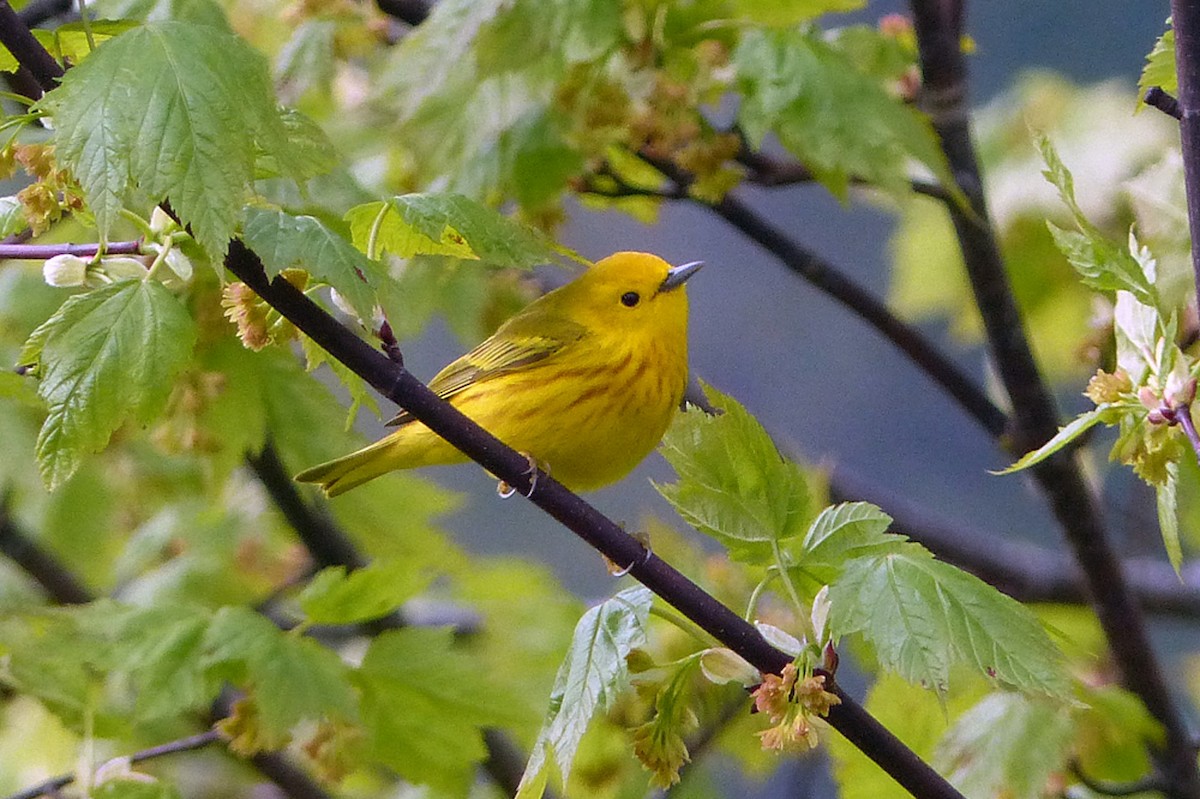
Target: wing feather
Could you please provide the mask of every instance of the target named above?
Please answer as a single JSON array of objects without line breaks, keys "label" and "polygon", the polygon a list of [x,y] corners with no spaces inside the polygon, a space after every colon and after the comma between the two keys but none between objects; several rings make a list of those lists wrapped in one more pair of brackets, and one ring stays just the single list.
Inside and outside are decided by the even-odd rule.
[{"label": "wing feather", "polygon": [[[586,336],[587,328],[575,322],[560,318],[520,314],[501,326],[494,335],[444,368],[430,381],[429,386],[440,398],[448,400],[469,386],[517,370],[546,359]],[[407,411],[402,411],[386,423],[390,426],[399,426],[414,420]]]}]

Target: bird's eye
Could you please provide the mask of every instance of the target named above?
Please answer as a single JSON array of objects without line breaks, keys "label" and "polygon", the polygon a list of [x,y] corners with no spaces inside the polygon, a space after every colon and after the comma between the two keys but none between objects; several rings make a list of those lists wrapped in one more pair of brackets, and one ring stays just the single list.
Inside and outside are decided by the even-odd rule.
[{"label": "bird's eye", "polygon": [[634,307],[639,303],[640,297],[638,293],[630,291],[623,294],[620,299],[623,305],[627,307]]}]

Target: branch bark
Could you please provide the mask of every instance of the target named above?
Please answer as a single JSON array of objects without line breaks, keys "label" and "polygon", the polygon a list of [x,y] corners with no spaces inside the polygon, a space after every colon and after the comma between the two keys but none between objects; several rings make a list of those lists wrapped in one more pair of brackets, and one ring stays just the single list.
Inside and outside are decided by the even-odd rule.
[{"label": "branch bark", "polygon": [[[960,44],[963,28],[963,0],[911,0],[923,82],[921,102],[929,115],[957,182],[970,203],[971,215],[951,206],[950,211],[978,308],[983,317],[990,353],[1013,406],[1014,443],[1019,452],[1033,449],[1056,434],[1059,415],[1050,391],[1034,360],[989,217],[968,118],[966,70]],[[1166,746],[1160,757],[1174,796],[1200,798],[1200,774],[1196,766],[1196,750],[1178,707],[1172,700],[1138,608],[1107,536],[1100,509],[1071,454],[1062,452],[1036,468],[1033,476],[1046,495],[1085,575],[1093,603],[1126,687],[1137,693],[1166,731]]]}]

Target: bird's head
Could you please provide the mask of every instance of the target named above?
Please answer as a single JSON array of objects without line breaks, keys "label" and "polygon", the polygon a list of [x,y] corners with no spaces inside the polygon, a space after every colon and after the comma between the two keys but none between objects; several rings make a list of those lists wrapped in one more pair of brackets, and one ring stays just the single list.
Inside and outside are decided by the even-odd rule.
[{"label": "bird's head", "polygon": [[654,337],[686,334],[687,302],[685,283],[704,263],[698,261],[674,267],[657,256],[639,252],[618,252],[599,261],[568,286],[572,304],[576,306],[579,321],[594,330],[610,330],[620,335],[644,333]]}]

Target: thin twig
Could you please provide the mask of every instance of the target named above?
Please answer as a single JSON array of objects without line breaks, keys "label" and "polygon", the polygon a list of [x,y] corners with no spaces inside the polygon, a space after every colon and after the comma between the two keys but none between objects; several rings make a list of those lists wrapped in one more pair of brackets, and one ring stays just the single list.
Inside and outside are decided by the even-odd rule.
[{"label": "thin twig", "polygon": [[[1057,432],[1059,416],[1054,399],[1034,360],[989,216],[966,107],[966,67],[961,49],[963,10],[962,0],[910,0],[922,75],[922,105],[929,114],[950,167],[971,208],[969,214],[954,205],[947,206],[956,231],[977,307],[981,311],[993,362],[1013,405],[1013,439],[1018,451],[1031,451]],[[1173,796],[1200,798],[1200,777],[1187,726],[1168,688],[1146,630],[1143,614],[1134,599],[1107,535],[1097,503],[1073,456],[1062,452],[1034,468],[1033,476],[1043,490],[1087,580],[1093,603],[1126,687],[1136,693],[1167,732],[1162,765],[1171,782]],[[1175,3],[1192,7],[1192,14],[1200,14],[1200,5]]]},{"label": "thin twig", "polygon": [[[221,740],[221,734],[215,730],[210,730],[146,749],[128,756],[129,763],[137,763],[177,753],[201,749]],[[46,795],[54,796],[63,788],[77,780],[77,773],[71,772],[46,780],[39,784],[10,795],[5,799],[34,799]],[[312,799],[305,797],[288,794],[296,799]]]},{"label": "thin twig", "polygon": [[1177,99],[1165,91],[1160,87],[1155,86],[1147,90],[1143,98],[1144,103],[1159,110],[1179,121],[1182,117],[1182,113]]},{"label": "thin twig", "polygon": [[108,255],[142,255],[143,241],[125,241],[111,243],[103,246],[97,243],[81,244],[46,244],[0,243],[0,259],[13,260],[45,260],[60,255],[73,255],[85,259],[94,257],[101,252]]}]

